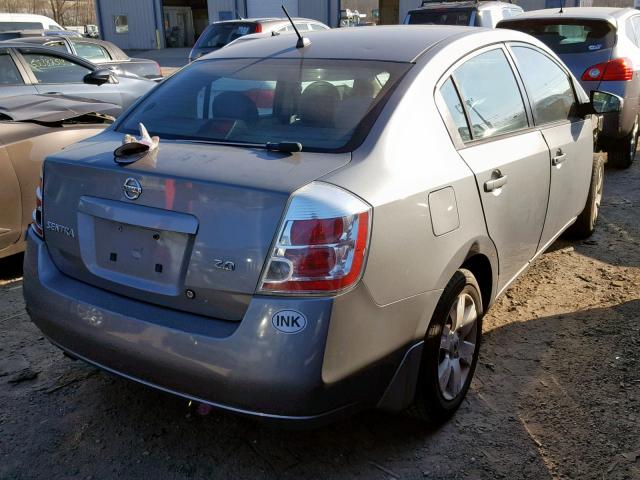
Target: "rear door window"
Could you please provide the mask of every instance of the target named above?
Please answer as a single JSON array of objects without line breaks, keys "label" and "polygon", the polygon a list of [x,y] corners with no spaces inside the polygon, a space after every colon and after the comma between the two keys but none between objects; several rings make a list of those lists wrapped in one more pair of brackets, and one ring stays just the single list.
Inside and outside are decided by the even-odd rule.
[{"label": "rear door window", "polygon": [[7,53],[0,53],[0,84],[6,85],[25,84],[20,74],[18,69],[10,55]]},{"label": "rear door window", "polygon": [[573,114],[576,100],[570,77],[555,62],[545,55],[531,48],[517,46],[512,48],[523,81],[531,102],[533,109],[534,120],[537,125],[569,120]]},{"label": "rear door window", "polygon": [[471,126],[471,135],[474,140],[487,138],[516,131],[528,127],[528,122],[522,97],[512,69],[502,49],[494,49],[475,56],[468,60],[454,71],[453,76],[462,100],[467,117]]},{"label": "rear door window", "polygon": [[88,68],[62,57],[52,54],[36,52],[20,51],[32,72],[38,82],[43,84],[66,83],[82,83],[84,78],[91,70]]},{"label": "rear door window", "polygon": [[545,19],[515,20],[500,23],[500,28],[507,28],[517,30],[532,35],[544,43],[555,52],[559,54],[592,52],[612,48],[615,43],[616,34],[614,26],[603,20],[565,19]]},{"label": "rear door window", "polygon": [[467,26],[471,24],[472,16],[474,9],[468,8],[447,8],[437,9],[429,9],[411,12],[406,23],[411,24],[424,24],[447,25],[454,25]]},{"label": "rear door window", "polygon": [[100,45],[87,42],[77,42],[73,41],[74,45],[77,55],[88,60],[93,61],[103,61],[111,59],[109,55],[105,49]]}]

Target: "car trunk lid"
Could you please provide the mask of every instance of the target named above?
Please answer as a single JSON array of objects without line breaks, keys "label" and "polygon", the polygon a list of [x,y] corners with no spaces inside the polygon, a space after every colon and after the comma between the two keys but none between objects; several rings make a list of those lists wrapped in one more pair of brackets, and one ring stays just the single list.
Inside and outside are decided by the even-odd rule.
[{"label": "car trunk lid", "polygon": [[292,191],[350,162],[350,154],[324,154],[305,152],[292,155],[262,150],[175,141],[162,141],[158,151],[124,168],[114,162],[113,150],[121,144],[122,135],[109,131],[47,159],[45,166],[44,224],[46,242],[54,262],[63,273],[100,288],[158,305],[232,321],[240,320],[258,283],[262,268]]}]

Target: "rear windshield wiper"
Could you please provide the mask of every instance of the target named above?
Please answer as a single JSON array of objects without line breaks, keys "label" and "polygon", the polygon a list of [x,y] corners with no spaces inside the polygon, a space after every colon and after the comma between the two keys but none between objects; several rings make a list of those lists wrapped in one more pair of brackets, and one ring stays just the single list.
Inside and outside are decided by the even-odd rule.
[{"label": "rear windshield wiper", "polygon": [[302,144],[297,142],[275,142],[277,143],[268,142],[265,146],[266,150],[275,151],[286,153],[296,153],[302,151]]},{"label": "rear windshield wiper", "polygon": [[200,143],[248,148],[254,148],[265,149],[269,151],[275,151],[283,153],[294,153],[301,152],[303,148],[302,144],[298,142],[269,142],[265,144],[259,143],[237,142],[217,140],[206,140],[184,139],[183,141],[196,143]]}]

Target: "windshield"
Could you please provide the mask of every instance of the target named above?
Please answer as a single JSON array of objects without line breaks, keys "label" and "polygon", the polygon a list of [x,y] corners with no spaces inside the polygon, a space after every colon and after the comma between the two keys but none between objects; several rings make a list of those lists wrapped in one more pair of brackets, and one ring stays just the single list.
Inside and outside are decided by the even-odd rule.
[{"label": "windshield", "polygon": [[591,52],[614,47],[615,41],[615,27],[606,21],[598,20],[570,19],[537,19],[535,20],[513,20],[500,22],[499,27],[517,30],[532,35],[541,41],[558,54]]},{"label": "windshield", "polygon": [[262,144],[270,142],[300,142],[306,151],[348,151],[351,141],[362,141],[366,132],[362,121],[368,117],[374,117],[379,109],[375,108],[412,64],[375,61],[296,59],[270,59],[249,59],[199,60],[154,89],[150,95],[127,115],[118,128],[122,133],[137,133],[142,122],[152,134],[163,138]]},{"label": "windshield", "polygon": [[245,35],[257,32],[256,31],[256,24],[244,22],[245,23],[230,23],[212,24],[205,30],[196,43],[196,48],[220,48],[225,46],[234,40]]},{"label": "windshield", "polygon": [[424,24],[447,25],[454,25],[467,26],[471,25],[471,18],[474,10],[470,8],[444,8],[440,9],[432,9],[410,12],[408,17],[406,23],[411,24]]}]

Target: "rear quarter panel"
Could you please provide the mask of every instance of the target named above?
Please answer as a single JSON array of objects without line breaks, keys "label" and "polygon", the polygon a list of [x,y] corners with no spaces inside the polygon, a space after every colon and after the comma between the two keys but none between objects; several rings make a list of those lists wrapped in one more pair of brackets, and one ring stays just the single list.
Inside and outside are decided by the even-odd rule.
[{"label": "rear quarter panel", "polygon": [[[335,298],[323,373],[326,380],[339,378],[419,339],[423,338],[435,307],[445,286],[472,251],[488,256],[493,269],[497,273],[497,254],[488,236],[474,176],[455,149],[434,100],[434,86],[441,74],[461,53],[453,48],[442,50],[428,69],[421,61],[410,71],[391,98],[362,146],[354,152],[351,164],[323,178],[355,193],[373,206],[373,222],[368,260],[361,286],[354,292]],[[439,236],[434,235],[429,194],[446,187],[454,189],[460,225],[452,231]]]}]

